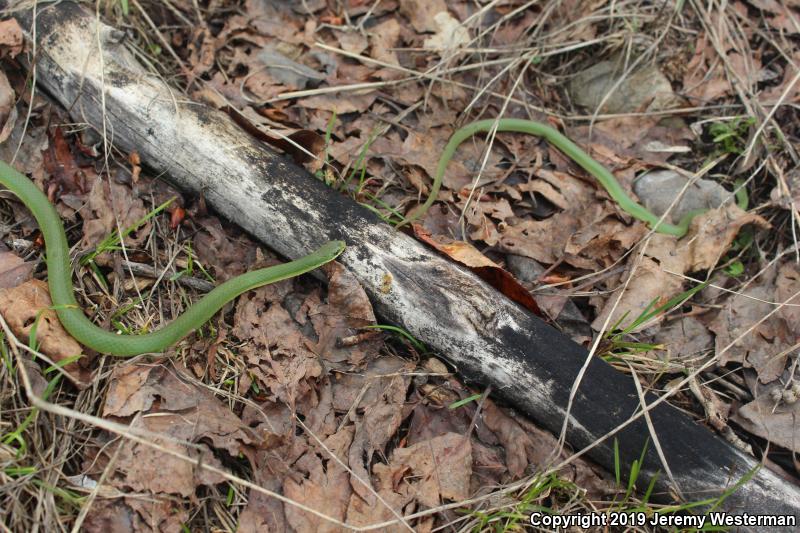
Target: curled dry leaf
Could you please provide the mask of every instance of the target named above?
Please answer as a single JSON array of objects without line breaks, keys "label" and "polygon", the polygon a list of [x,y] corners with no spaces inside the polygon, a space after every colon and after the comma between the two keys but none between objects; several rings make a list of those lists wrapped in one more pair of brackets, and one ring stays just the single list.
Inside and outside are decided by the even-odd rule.
[{"label": "curled dry leaf", "polygon": [[595,183],[582,180],[567,173],[542,169],[536,171],[536,179],[515,187],[533,198],[534,193],[551,203],[559,210],[541,219],[524,219],[507,225],[500,234],[497,250],[531,258],[548,265],[563,261],[578,268],[596,271],[604,268],[615,262],[646,233],[646,228],[640,223],[627,224],[619,219],[625,216],[612,201],[598,201],[597,194],[602,194]]},{"label": "curled dry leaf", "polygon": [[[35,325],[35,340],[39,350],[56,363],[83,353],[82,347],[62,327],[52,306],[47,284],[41,280],[33,279],[10,289],[0,288],[0,311],[14,334],[23,342],[29,342],[31,333]],[[88,386],[90,379],[90,373],[79,365],[76,360],[64,366],[65,370],[77,386],[82,387]]]},{"label": "curled dry leaf", "polygon": [[[325,151],[325,139],[315,132],[306,129],[282,131],[274,127],[272,120],[254,111],[249,107],[241,111],[226,105],[223,109],[240,127],[258,139],[285,152],[291,156],[296,163],[301,164],[314,161]],[[268,134],[264,130],[269,131],[273,134]]]},{"label": "curled dry leaf", "polygon": [[420,224],[414,224],[413,229],[416,237],[452,259],[468,268],[511,300],[516,302],[539,316],[544,316],[535,300],[528,291],[515,279],[513,275],[485,256],[469,243],[462,241],[456,241],[440,236],[432,236]]},{"label": "curled dry leaf", "polygon": [[[69,144],[65,138],[60,127],[55,127],[49,131],[49,138],[50,142],[46,151],[42,153],[45,169],[52,177],[56,186],[67,193],[85,193],[88,189],[86,181],[86,175],[78,165]],[[48,187],[46,193],[52,202],[54,191]]]}]

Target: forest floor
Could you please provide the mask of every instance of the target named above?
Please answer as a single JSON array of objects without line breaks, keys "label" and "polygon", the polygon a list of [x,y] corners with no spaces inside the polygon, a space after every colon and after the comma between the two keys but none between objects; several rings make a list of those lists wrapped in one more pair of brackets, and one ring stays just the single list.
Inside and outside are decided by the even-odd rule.
[{"label": "forest floor", "polygon": [[[414,211],[429,195],[440,154],[455,129],[473,120],[500,117],[530,118],[559,129],[610,170],[626,191],[655,213],[676,222],[689,210],[705,209],[682,238],[656,233],[629,214],[590,176],[541,138],[515,133],[475,136],[456,151],[432,208],[412,226],[412,233],[464,265],[503,268],[517,280],[497,290],[529,292],[554,326],[694,419],[791,479],[800,475],[800,247],[800,2],[763,0],[649,2],[405,0],[100,0],[88,4],[104,22],[125,31],[127,48],[184,98],[223,110],[330,185],[395,223]],[[559,514],[626,511],[691,513],[691,502],[658,503],[635,473],[637,457],[615,457],[616,472],[608,473],[581,457],[557,471],[550,467],[571,454],[555,437],[493,397],[491,388],[462,381],[445,359],[399,328],[380,322],[359,283],[341,267],[326,268],[327,286],[308,276],[257,289],[235,301],[162,357],[112,358],[85,350],[62,330],[48,299],[41,239],[34,221],[11,194],[1,193],[0,312],[4,320],[0,373],[0,518],[6,531],[338,531],[354,527],[386,531],[519,531],[534,511]],[[32,57],[15,20],[0,21],[0,157],[37,181],[62,215],[76,259],[74,280],[81,306],[96,323],[125,334],[157,330],[215,285],[245,271],[282,261],[237,228],[150,174],[136,153],[121,153],[33,86],[26,66]],[[55,412],[33,409],[20,382],[19,360]],[[150,440],[112,431],[114,422],[154,435]],[[635,524],[619,531],[674,530]]]}]

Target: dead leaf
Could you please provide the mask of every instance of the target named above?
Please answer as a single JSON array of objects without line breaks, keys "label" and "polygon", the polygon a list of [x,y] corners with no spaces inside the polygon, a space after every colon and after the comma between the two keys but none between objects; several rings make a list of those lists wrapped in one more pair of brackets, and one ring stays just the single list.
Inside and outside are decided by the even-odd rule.
[{"label": "dead leaf", "polygon": [[777,312],[790,327],[796,327],[800,322],[800,296],[795,296],[800,289],[800,266],[794,262],[786,262],[779,268],[775,284],[775,298],[778,303],[787,303]]},{"label": "dead leaf", "polygon": [[435,236],[431,235],[419,224],[413,224],[413,230],[416,237],[457,262],[465,266],[508,298],[540,316],[544,316],[538,305],[528,290],[523,287],[510,273],[481,253],[473,246],[467,242],[461,241],[455,241],[439,235]]},{"label": "dead leaf", "polygon": [[[0,288],[0,311],[15,335],[23,341],[28,343],[32,328],[36,326],[36,343],[40,351],[52,359],[56,363],[82,354],[82,348],[62,327],[52,306],[47,284],[41,280],[33,279],[12,288]],[[90,373],[79,365],[76,360],[63,367],[77,386],[84,388],[90,381]]]},{"label": "dead leaf", "polygon": [[101,533],[130,531],[137,532],[141,531],[166,532],[179,531],[189,518],[189,510],[177,505],[169,498],[162,498],[150,497],[145,501],[137,497],[113,499],[97,498],[93,503],[82,526],[82,530],[91,533]]},{"label": "dead leaf", "polygon": [[16,122],[17,114],[17,109],[15,103],[15,94],[9,83],[4,71],[0,70],[0,123],[3,127],[0,127],[0,143],[5,142],[11,134]]},{"label": "dead leaf", "polygon": [[353,54],[361,54],[369,45],[367,38],[363,34],[358,31],[349,31],[347,28],[343,30],[335,29],[333,32],[339,42],[342,49]]},{"label": "dead leaf", "polygon": [[555,15],[565,31],[557,31],[550,43],[563,42],[573,42],[573,40],[584,42],[594,39],[597,33],[590,14],[603,5],[601,0],[564,0],[555,5]]},{"label": "dead leaf", "polygon": [[[349,486],[349,473],[326,453],[321,456],[309,449],[295,464],[295,468],[304,475],[299,482],[289,477],[284,481],[283,490],[284,496],[312,508],[344,523],[351,493]],[[338,532],[342,529],[328,521],[294,507],[287,505],[285,511],[287,523],[297,531]],[[325,440],[326,447],[343,461],[347,448],[353,439],[353,426],[347,426]]]},{"label": "dead leaf", "polygon": [[340,94],[326,94],[300,99],[297,104],[305,108],[316,109],[335,112],[339,115],[358,112],[362,113],[369,109],[378,97],[378,93],[372,89],[365,92],[359,92],[347,91]]},{"label": "dead leaf", "polygon": [[343,347],[339,346],[341,339],[354,335],[362,328],[376,324],[376,320],[369,298],[358,280],[351,272],[334,261],[324,267],[329,278],[328,303],[309,310],[309,316],[319,339],[315,350],[325,359],[334,363],[346,361],[356,366],[369,356],[377,354],[376,342],[364,342],[351,346]]},{"label": "dead leaf", "polygon": [[487,399],[483,405],[483,422],[497,437],[504,451],[507,469],[513,480],[519,479],[524,475],[529,464],[537,465],[536,461],[541,460],[544,450],[537,450],[534,443],[518,423],[499,408],[492,402]]},{"label": "dead leaf", "polygon": [[455,49],[461,46],[469,43],[470,38],[469,31],[455,18],[448,11],[442,11],[434,15],[434,22],[437,27],[436,34],[424,40],[423,47],[426,49],[442,51]]},{"label": "dead leaf", "polygon": [[[136,197],[131,189],[112,180],[107,180],[98,176],[91,185],[91,189],[88,195],[85,207],[81,212],[84,220],[83,229],[83,236],[80,246],[87,251],[101,242],[109,235],[133,226],[146,215],[147,211],[142,200]],[[124,238],[125,246],[136,247],[147,239],[153,223],[148,221]]]},{"label": "dead leaf", "polygon": [[[794,295],[800,291],[800,283],[785,274],[782,278],[780,290],[776,286],[777,270],[774,266],[738,293],[729,298],[719,313],[708,326],[716,335],[715,344],[720,366],[732,362],[739,363],[746,367],[754,368],[761,383],[770,383],[783,373],[787,358],[798,339],[796,323],[789,323],[778,313],[771,314],[776,304],[785,300],[779,300],[778,291],[783,297],[787,294]],[[787,303],[796,304],[800,303],[800,295]]]},{"label": "dead leaf", "polygon": [[301,326],[283,306],[282,301],[292,290],[293,280],[268,285],[249,292],[237,300],[234,318],[233,335],[245,342],[241,349],[241,355],[246,363],[248,370],[246,379],[240,380],[240,393],[245,394],[252,381],[256,381],[260,388],[270,392],[268,398],[285,402],[293,409],[297,400],[314,390],[313,382],[324,373],[318,355],[312,350],[313,344],[302,332]]},{"label": "dead leaf", "polygon": [[[130,421],[129,426],[162,435],[164,439],[155,439],[161,446],[223,469],[209,444],[218,450],[225,450],[232,457],[250,453],[257,447],[270,448],[278,443],[277,437],[270,434],[259,435],[249,428],[208,390],[194,383],[184,368],[176,365],[169,367],[158,365],[130,365],[116,367],[113,371],[103,410],[103,416]],[[194,493],[198,484],[212,485],[224,481],[219,475],[197,467],[197,463],[191,463],[141,444],[118,441],[103,447],[93,462],[95,470],[118,452],[114,467],[120,478],[112,484],[120,488],[129,487],[135,490],[166,494],[176,494],[188,497]],[[166,470],[170,475],[162,475]]]},{"label": "dead leaf", "polygon": [[[397,134],[392,132],[375,140],[371,148],[371,152],[390,158],[405,166],[418,166],[425,170],[429,178],[433,178],[445,140],[438,137],[446,132],[438,131],[432,131],[424,134],[413,131],[409,131],[402,143]],[[472,153],[461,149],[468,150],[468,144],[464,143],[448,166],[443,179],[443,184],[446,188],[457,191],[468,185],[472,182],[472,174],[464,164],[465,158],[474,163],[476,158],[471,158]],[[490,159],[487,170],[498,161]],[[479,160],[476,165],[481,165]]]},{"label": "dead leaf", "polygon": [[[69,193],[85,193],[88,189],[85,173],[79,167],[69,145],[62,132],[61,128],[57,126],[49,131],[50,142],[47,149],[43,154],[45,170],[53,177],[57,186]],[[52,200],[54,196],[51,190],[46,190],[48,197]]]},{"label": "dead leaf", "polygon": [[734,411],[730,418],[747,431],[768,441],[783,447],[796,453],[800,453],[800,402],[798,398],[800,391],[796,375],[789,373],[795,369],[791,364],[789,369],[785,370],[777,381],[764,385],[750,372],[746,372],[744,376],[754,397],[752,401]]},{"label": "dead leaf", "polygon": [[400,0],[400,12],[410,20],[411,24],[418,33],[425,33],[437,31],[437,24],[434,19],[437,14],[443,12],[447,12],[447,7],[444,0]]},{"label": "dead leaf", "polygon": [[188,63],[192,65],[191,76],[195,78],[208,72],[214,64],[217,47],[217,41],[204,23],[201,27],[195,28],[192,36],[186,48],[190,53]]},{"label": "dead leaf", "polygon": [[688,254],[685,262],[687,266],[684,272],[704,270],[713,268],[728,249],[742,227],[749,224],[754,224],[766,229],[770,227],[769,223],[762,217],[754,213],[744,211],[735,204],[730,202],[717,209],[712,209],[694,218],[691,224],[690,233],[685,237],[683,242],[689,243],[681,251]]},{"label": "dead leaf", "polygon": [[351,372],[339,374],[332,384],[333,390],[333,406],[336,411],[347,412],[352,409],[365,410],[381,401],[380,397],[392,382],[392,376],[413,372],[415,367],[413,363],[396,356],[383,356],[367,363],[366,368],[358,372]]},{"label": "dead leaf", "polygon": [[300,44],[303,39],[303,21],[296,16],[291,10],[291,4],[274,3],[261,0],[246,0],[244,10],[246,16],[230,17],[228,23],[234,30],[238,28],[252,28],[258,34],[276,38],[282,42],[294,44]]},{"label": "dead leaf", "polygon": [[398,479],[400,485],[409,484],[417,501],[429,508],[437,507],[446,501],[457,501],[465,499],[469,496],[469,484],[472,468],[472,449],[470,440],[459,434],[449,433],[424,442],[420,442],[408,448],[396,448],[390,458],[389,465],[379,469],[376,464],[376,472],[386,468],[396,473],[402,472],[402,479]]},{"label": "dead leaf", "polygon": [[[264,121],[261,116],[250,107],[242,111],[237,110],[226,105],[222,109],[243,129],[258,139],[285,152],[291,156],[296,163],[301,164],[313,161],[323,153],[325,148],[325,139],[315,132],[303,129],[297,130],[285,130],[273,127],[271,120]],[[271,133],[266,133],[265,129]]]},{"label": "dead leaf", "polygon": [[564,250],[568,241],[578,229],[578,221],[572,213],[559,212],[543,220],[524,220],[506,229],[500,236],[497,246],[498,251],[525,256],[549,265],[555,263],[564,257]]},{"label": "dead leaf", "polygon": [[606,211],[611,206],[599,204],[586,210],[583,221],[586,225],[571,235],[564,247],[564,261],[576,267],[592,270],[598,270],[613,265],[637,243],[643,238],[647,231],[646,227],[643,223],[626,224],[611,212]]},{"label": "dead leaf", "polygon": [[24,40],[22,30],[15,18],[0,21],[0,57],[7,57],[14,58],[23,50]]},{"label": "dead leaf", "polygon": [[[375,453],[384,454],[386,445],[395,434],[406,415],[405,409],[407,392],[411,377],[406,375],[414,369],[414,364],[396,357],[381,357],[369,363],[363,372],[342,374],[333,382],[332,395],[333,408],[340,412],[363,413],[363,419],[357,421],[354,441],[348,453],[348,465],[361,478],[368,481],[370,477],[368,469],[372,463],[372,458]],[[374,496],[368,488],[362,483],[352,480],[351,485],[354,491],[367,502],[373,502]]]},{"label": "dead leaf", "polygon": [[[724,62],[720,61],[719,52],[710,42],[706,32],[701,32],[695,44],[695,52],[687,67],[683,80],[684,90],[685,95],[702,104],[709,102],[718,98],[735,92]],[[726,44],[726,48],[721,52],[726,54],[727,65],[730,69],[730,76],[734,78],[736,83],[748,88],[754,88],[759,79],[759,74],[762,70],[759,58],[752,55],[743,55],[736,51],[729,50],[733,47],[734,39],[726,35],[718,38]]]},{"label": "dead leaf", "polygon": [[10,250],[2,243],[0,243],[0,289],[9,289],[15,287],[31,279],[33,270],[36,265],[34,261],[25,261]]},{"label": "dead leaf", "polygon": [[659,330],[655,335],[655,341],[664,346],[664,351],[657,352],[663,359],[671,361],[687,361],[696,360],[702,356],[712,353],[714,345],[714,338],[703,323],[691,316],[687,316],[672,322]]},{"label": "dead leaf", "polygon": [[[401,30],[400,26],[395,18],[389,18],[373,27],[369,33],[369,40],[371,47],[371,57],[376,60],[392,65],[400,65],[399,61],[394,49],[400,47],[400,34]],[[398,70],[389,70],[395,74],[394,78],[406,75]],[[381,79],[386,79],[386,78],[380,75]]]},{"label": "dead leaf", "polygon": [[[246,507],[240,514],[236,533],[261,533],[267,531],[285,531],[289,528],[286,523],[283,503],[270,496],[252,489],[248,494]],[[282,481],[276,477],[265,477],[257,470],[255,482],[260,486],[268,490],[278,493],[282,490]]]},{"label": "dead leaf", "polygon": [[[767,224],[765,220],[756,214],[745,212],[736,205],[729,203],[719,208],[710,210],[696,217],[692,223],[690,232],[686,237],[679,239],[665,234],[654,234],[651,238],[645,255],[639,264],[637,257],[631,257],[628,268],[635,271],[609,322],[611,326],[625,315],[626,319],[621,326],[629,324],[643,313],[654,300],[657,307],[684,290],[679,276],[684,273],[713,268],[727,251],[742,226],[750,223]],[[615,305],[618,297],[612,296],[607,299],[591,327],[597,331],[602,327]],[[622,245],[622,249],[628,249],[644,235],[640,234]],[[619,232],[603,231],[602,235],[619,235]],[[651,328],[654,322],[648,321]]]},{"label": "dead leaf", "polygon": [[[762,11],[761,14],[769,25],[776,31],[781,33],[794,34],[800,33],[800,13],[797,5],[792,6],[792,3],[788,1],[768,0],[748,0],[748,3]],[[792,7],[795,8],[793,12]]]},{"label": "dead leaf", "polygon": [[632,278],[628,283],[624,293],[618,298],[616,294],[610,296],[606,301],[605,305],[592,324],[592,328],[596,331],[600,331],[608,319],[609,326],[616,325],[621,318],[620,328],[624,328],[638,318],[651,304],[655,300],[655,308],[664,303],[674,296],[682,292],[682,281],[679,277],[666,273],[659,263],[648,257],[642,257],[640,262],[634,261],[631,267],[633,271]]},{"label": "dead leaf", "polygon": [[791,65],[797,65],[800,60],[800,50],[795,50],[792,54],[790,63],[788,60],[783,69],[783,74],[782,78],[778,84],[762,93],[759,97],[764,99],[764,101],[776,101],[784,96],[784,102],[792,102],[797,103],[800,98],[800,83],[795,81],[796,71]]},{"label": "dead leaf", "polygon": [[245,236],[233,237],[226,232],[221,223],[216,217],[206,217],[201,219],[195,218],[203,230],[195,236],[194,243],[195,252],[205,268],[213,267],[213,273],[216,279],[221,282],[228,280],[249,270],[255,261],[257,246]]},{"label": "dead leaf", "polygon": [[[379,472],[375,473],[381,484],[378,493],[382,497],[383,502],[367,502],[354,492],[351,496],[347,511],[348,524],[354,527],[368,526],[396,519],[395,513],[401,516],[413,512],[413,495],[407,493],[399,494],[393,490],[392,472],[385,469],[384,465],[378,465]],[[381,529],[387,533],[394,533],[409,532],[408,528],[399,524]],[[414,531],[420,531],[419,526]]]},{"label": "dead leaf", "polygon": [[796,453],[800,453],[800,401],[795,401],[792,405],[784,402],[777,403],[768,396],[762,396],[740,408],[731,418],[749,432],[771,442],[784,447]]}]

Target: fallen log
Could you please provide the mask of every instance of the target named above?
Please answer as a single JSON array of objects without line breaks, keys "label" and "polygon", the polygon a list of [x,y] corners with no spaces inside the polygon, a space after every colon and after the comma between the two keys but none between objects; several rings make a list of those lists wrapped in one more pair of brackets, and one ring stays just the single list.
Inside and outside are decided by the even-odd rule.
[{"label": "fallen log", "polygon": [[[410,237],[381,222],[374,214],[333,190],[241,130],[224,113],[176,97],[160,79],[145,70],[120,42],[125,34],[97,21],[94,14],[71,2],[39,5],[34,33],[30,11],[14,13],[30,39],[35,36],[37,83],[70,111],[75,121],[86,122],[107,135],[119,149],[138,152],[145,164],[183,190],[203,195],[212,207],[282,255],[295,259],[330,239],[344,239],[349,246],[339,260],[359,279],[381,317],[405,328],[447,358],[468,380],[493,387],[495,393],[556,434],[561,431],[571,387],[587,357],[587,351],[469,273]],[[650,410],[650,417],[664,456],[678,486],[670,487],[666,475],[659,475],[657,486],[664,496],[678,492],[691,501],[716,496],[759,465],[754,459],[738,451],[664,402]],[[589,363],[570,412],[567,441],[578,450],[616,430],[641,408],[633,381],[597,358]],[[763,467],[724,501],[723,508],[739,513],[785,515],[800,515],[800,492],[795,485]],[[623,460],[630,464],[650,441],[641,474],[642,481],[664,470],[643,417],[639,417],[615,434]],[[595,461],[613,470],[612,440],[607,438],[587,452]],[[647,394],[648,404],[656,398]]]}]

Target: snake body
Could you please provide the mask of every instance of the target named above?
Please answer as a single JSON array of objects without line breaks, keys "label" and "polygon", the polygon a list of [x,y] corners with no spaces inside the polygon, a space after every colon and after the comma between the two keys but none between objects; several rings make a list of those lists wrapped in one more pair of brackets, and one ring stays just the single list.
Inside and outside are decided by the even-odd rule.
[{"label": "snake body", "polygon": [[518,132],[542,137],[562,152],[589,173],[595,177],[622,209],[633,217],[646,223],[656,232],[681,237],[686,234],[693,218],[707,210],[693,210],[684,215],[676,225],[664,221],[631,198],[622,187],[611,172],[585,152],[573,142],[555,129],[542,123],[523,119],[504,118],[499,120],[491,119],[472,122],[457,130],[450,139],[439,160],[430,194],[422,206],[402,221],[399,226],[412,222],[424,214],[437,197],[447,165],[452,158],[459,145],[472,136],[481,132],[490,132],[496,127],[497,132]]},{"label": "snake body", "polygon": [[120,335],[105,330],[95,325],[84,315],[75,298],[71,277],[71,266],[69,256],[69,248],[62,223],[54,207],[32,181],[5,163],[0,161],[0,183],[17,196],[36,218],[45,241],[48,282],[51,298],[60,321],[66,330],[80,343],[101,353],[119,356],[131,356],[144,353],[161,352],[207,321],[227,302],[251,289],[306,273],[334,259],[344,250],[345,244],[341,241],[331,241],[310,254],[299,259],[288,263],[248,272],[229,280],[218,286],[167,325],[151,333],[139,335]]}]

